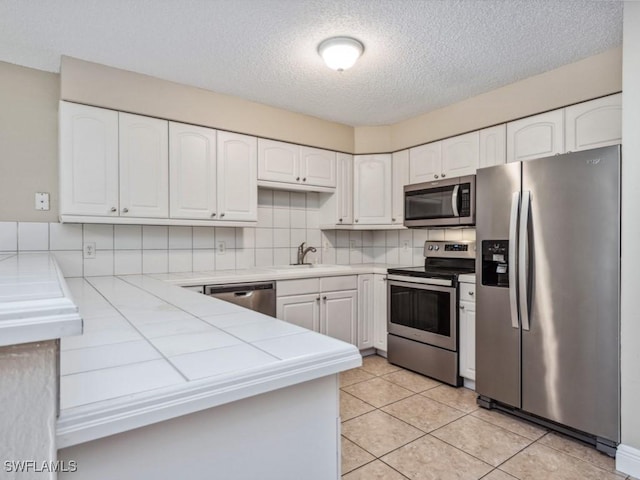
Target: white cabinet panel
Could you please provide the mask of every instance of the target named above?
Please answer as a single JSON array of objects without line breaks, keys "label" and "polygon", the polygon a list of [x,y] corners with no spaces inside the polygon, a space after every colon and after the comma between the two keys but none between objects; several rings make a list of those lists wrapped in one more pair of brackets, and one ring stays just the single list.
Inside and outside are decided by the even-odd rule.
[{"label": "white cabinet panel", "polygon": [[331,151],[308,147],[300,147],[300,160],[301,164],[300,171],[302,177],[301,182],[306,184],[329,187],[336,187],[336,153]]},{"label": "white cabinet panel", "polygon": [[319,294],[309,294],[277,298],[276,310],[278,319],[306,328],[313,331],[319,331],[320,321],[319,322],[320,312],[319,302],[320,300]]},{"label": "white cabinet panel", "polygon": [[441,178],[448,177],[454,177],[474,174],[477,170],[479,155],[479,133],[478,131],[446,139],[442,141],[442,165]]},{"label": "white cabinet panel", "polygon": [[438,141],[409,149],[409,158],[410,164],[409,171],[411,184],[432,181],[440,178],[442,163],[442,142]]},{"label": "white cabinet panel", "polygon": [[527,160],[550,156],[564,152],[564,110],[560,109],[508,123],[507,128],[507,162]]},{"label": "white cabinet panel", "polygon": [[576,151],[612,145],[621,143],[622,129],[622,93],[570,106],[565,109],[565,119],[566,151]]},{"label": "white cabinet panel", "polygon": [[322,294],[322,302],[320,324],[320,332],[329,336],[357,345],[357,291],[347,291],[326,293]]},{"label": "white cabinet panel", "polygon": [[482,168],[506,163],[506,124],[491,127],[479,131],[479,163],[478,168]]},{"label": "white cabinet panel", "polygon": [[216,134],[216,130],[181,123],[169,122],[169,137],[170,153],[169,157],[170,171],[170,218],[210,219],[215,218],[217,214]]},{"label": "white cabinet panel", "polygon": [[391,224],[403,224],[404,218],[404,186],[409,184],[409,150],[404,150],[399,152],[393,153],[392,158],[392,213]]},{"label": "white cabinet panel", "polygon": [[336,192],[337,216],[337,224],[353,224],[353,156],[348,154],[337,153],[337,188]]},{"label": "white cabinet panel", "polygon": [[168,218],[169,214],[168,201],[169,186],[168,181],[168,121],[153,118],[123,113],[119,113],[120,180],[120,215],[134,217]]},{"label": "white cabinet panel", "polygon": [[263,180],[291,183],[299,183],[301,179],[299,165],[299,157],[300,151],[299,146],[283,142],[262,139],[258,139],[258,179]]},{"label": "white cabinet panel", "polygon": [[391,170],[391,154],[381,154],[379,155],[358,155],[354,157],[354,223],[365,224],[391,224],[391,189],[392,185]]},{"label": "white cabinet panel", "polygon": [[114,111],[64,102],[60,103],[60,214],[92,215],[99,216],[119,216],[118,180],[118,113]]},{"label": "white cabinet panel", "polygon": [[471,302],[460,302],[459,313],[460,339],[460,375],[470,380],[475,380],[476,365],[475,354],[475,303]]},{"label": "white cabinet panel", "polygon": [[358,349],[364,349],[374,347],[374,323],[374,275],[370,274],[365,275],[359,275],[358,280]]},{"label": "white cabinet panel", "polygon": [[217,141],[218,210],[218,218],[222,220],[257,221],[257,141],[255,137],[219,131]]},{"label": "white cabinet panel", "polygon": [[374,347],[378,350],[385,352],[387,351],[387,282],[386,275],[380,275],[376,274],[374,277],[374,304],[373,311],[374,317],[373,321],[374,331]]}]

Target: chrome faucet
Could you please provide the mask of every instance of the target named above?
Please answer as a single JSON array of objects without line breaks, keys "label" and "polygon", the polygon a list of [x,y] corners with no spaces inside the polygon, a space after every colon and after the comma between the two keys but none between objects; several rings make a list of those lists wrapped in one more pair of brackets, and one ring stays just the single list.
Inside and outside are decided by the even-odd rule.
[{"label": "chrome faucet", "polygon": [[305,242],[302,242],[298,248],[297,255],[297,265],[301,265],[304,264],[304,259],[308,252],[315,252],[317,251],[315,247],[309,247],[305,248]]}]

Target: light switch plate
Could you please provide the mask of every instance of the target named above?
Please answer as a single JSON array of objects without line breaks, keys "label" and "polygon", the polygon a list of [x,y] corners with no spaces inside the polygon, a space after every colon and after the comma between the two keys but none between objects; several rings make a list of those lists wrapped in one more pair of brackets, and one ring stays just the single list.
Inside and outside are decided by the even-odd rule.
[{"label": "light switch plate", "polygon": [[35,192],[35,210],[41,210],[46,211],[50,210],[49,193],[43,192]]}]

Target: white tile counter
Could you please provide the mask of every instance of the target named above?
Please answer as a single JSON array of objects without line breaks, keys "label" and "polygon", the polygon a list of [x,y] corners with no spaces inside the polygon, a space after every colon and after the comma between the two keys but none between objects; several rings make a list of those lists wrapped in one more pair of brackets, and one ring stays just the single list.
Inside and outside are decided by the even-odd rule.
[{"label": "white tile counter", "polygon": [[76,335],[82,332],[82,321],[77,308],[70,297],[63,278],[52,255],[48,253],[34,253],[32,254],[10,255],[0,255],[0,346],[4,346],[57,339],[68,335]]},{"label": "white tile counter", "polygon": [[177,287],[159,279],[146,276],[67,278],[68,285],[85,321],[84,335],[62,339],[61,348],[61,409],[57,431],[58,447],[63,448],[126,431],[340,372],[361,365],[361,358],[357,347],[231,304]]}]

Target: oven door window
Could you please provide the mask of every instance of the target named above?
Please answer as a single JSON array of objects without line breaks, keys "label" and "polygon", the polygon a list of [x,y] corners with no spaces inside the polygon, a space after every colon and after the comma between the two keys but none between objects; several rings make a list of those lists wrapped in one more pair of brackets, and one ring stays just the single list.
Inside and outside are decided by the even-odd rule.
[{"label": "oven door window", "polygon": [[455,185],[446,186],[405,193],[405,220],[436,219],[451,218],[455,217],[452,202],[453,192]]},{"label": "oven door window", "polygon": [[388,333],[447,349],[453,351],[457,351],[456,317],[456,288],[440,286],[427,286],[401,282],[393,282],[389,281],[389,308]]}]

